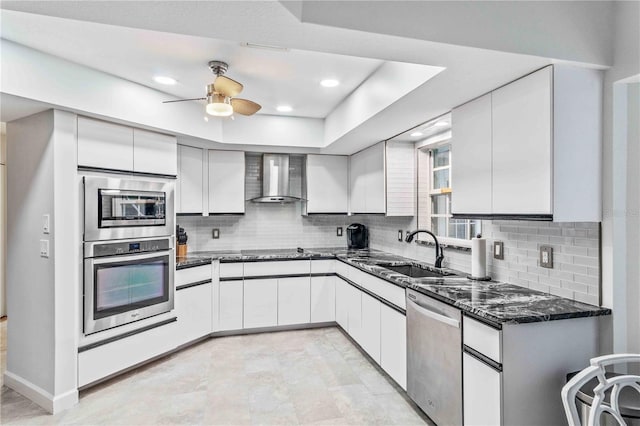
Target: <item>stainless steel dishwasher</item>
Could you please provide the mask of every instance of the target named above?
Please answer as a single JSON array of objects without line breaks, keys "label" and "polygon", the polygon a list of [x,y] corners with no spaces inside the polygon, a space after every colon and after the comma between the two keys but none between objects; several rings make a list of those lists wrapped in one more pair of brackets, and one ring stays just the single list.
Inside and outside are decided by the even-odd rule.
[{"label": "stainless steel dishwasher", "polygon": [[461,311],[457,309],[407,288],[407,374],[407,391],[412,400],[439,426],[462,425],[462,376]]}]

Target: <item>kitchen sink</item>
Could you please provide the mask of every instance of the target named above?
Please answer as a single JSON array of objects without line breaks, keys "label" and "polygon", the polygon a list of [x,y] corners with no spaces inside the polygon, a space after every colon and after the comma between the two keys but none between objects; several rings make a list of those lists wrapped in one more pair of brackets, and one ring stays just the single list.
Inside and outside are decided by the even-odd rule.
[{"label": "kitchen sink", "polygon": [[414,278],[431,277],[437,278],[441,278],[451,276],[457,276],[453,272],[437,269],[432,269],[424,268],[414,265],[384,265],[383,267],[403,275]]}]

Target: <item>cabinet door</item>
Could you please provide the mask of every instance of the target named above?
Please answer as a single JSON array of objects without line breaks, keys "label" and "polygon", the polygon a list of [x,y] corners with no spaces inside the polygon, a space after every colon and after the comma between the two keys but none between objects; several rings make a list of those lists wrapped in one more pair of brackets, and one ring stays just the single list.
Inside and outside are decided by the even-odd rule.
[{"label": "cabinet door", "polygon": [[243,280],[234,280],[232,281],[222,281],[217,284],[218,288],[218,304],[217,308],[218,322],[218,329],[213,331],[238,330],[243,328]]},{"label": "cabinet door", "polygon": [[166,135],[139,129],[134,129],[133,156],[134,161],[133,168],[134,172],[149,173],[176,176],[177,172],[177,140],[175,136]]},{"label": "cabinet door", "polygon": [[365,150],[365,191],[366,195],[365,202],[365,211],[368,213],[386,213],[386,193],[385,170],[385,143],[381,142]]},{"label": "cabinet door", "polygon": [[407,362],[406,349],[407,345],[406,336],[406,316],[399,312],[383,304],[380,306],[380,345],[381,349],[380,356],[380,365],[402,388],[406,390],[407,378]]},{"label": "cabinet door", "polygon": [[552,68],[548,67],[492,92],[493,156],[493,205],[492,209],[494,214],[552,214],[552,159],[551,154],[552,150]]},{"label": "cabinet door", "polygon": [[467,353],[463,353],[463,402],[464,424],[472,426],[501,425],[501,373],[471,356]]},{"label": "cabinet door", "polygon": [[208,201],[209,213],[245,213],[245,154],[241,151],[227,151],[209,150],[208,174],[209,180],[209,199]]},{"label": "cabinet door", "polygon": [[350,161],[349,180],[350,183],[349,190],[350,213],[366,213],[366,184],[365,186],[366,175],[365,150],[350,156]]},{"label": "cabinet door", "polygon": [[334,276],[323,276],[319,277],[311,277],[311,323],[336,321],[336,282],[337,278]]},{"label": "cabinet door", "polygon": [[355,341],[362,345],[362,292],[356,288],[350,285],[347,285],[347,300],[348,322],[348,333]]},{"label": "cabinet door", "polygon": [[492,129],[491,94],[487,94],[460,107],[453,110],[452,117],[452,136],[451,151],[452,170],[451,185],[453,189],[452,194],[452,204],[451,208],[453,213],[463,213],[492,214]]},{"label": "cabinet door", "polygon": [[336,278],[336,288],[335,317],[338,324],[343,330],[348,332],[348,287],[351,287],[345,281],[340,278]]},{"label": "cabinet door", "polygon": [[272,327],[278,324],[278,279],[249,279],[244,281],[244,328]]},{"label": "cabinet door", "polygon": [[133,148],[133,129],[129,127],[83,117],[78,117],[78,166],[84,166],[105,169],[128,171],[133,171],[133,157],[134,153]]},{"label": "cabinet door", "polygon": [[182,145],[178,145],[178,153],[179,167],[177,185],[178,194],[177,213],[203,213],[203,149]]},{"label": "cabinet door", "polygon": [[348,209],[348,156],[322,155],[316,155],[308,154],[306,161],[307,207],[307,213],[346,213]]},{"label": "cabinet door", "polygon": [[184,344],[202,337],[211,333],[212,299],[212,285],[209,283],[201,285],[177,290],[175,294],[175,307],[178,329],[176,346]]},{"label": "cabinet door", "polygon": [[291,278],[284,278],[278,279],[278,291],[277,295],[278,299],[277,311],[278,311],[277,321],[279,325],[305,324],[310,322],[310,302],[311,296],[310,277],[293,277]]},{"label": "cabinet door", "polygon": [[361,299],[362,321],[362,348],[380,365],[381,322],[381,316],[380,307],[381,303],[376,299],[362,292]]}]

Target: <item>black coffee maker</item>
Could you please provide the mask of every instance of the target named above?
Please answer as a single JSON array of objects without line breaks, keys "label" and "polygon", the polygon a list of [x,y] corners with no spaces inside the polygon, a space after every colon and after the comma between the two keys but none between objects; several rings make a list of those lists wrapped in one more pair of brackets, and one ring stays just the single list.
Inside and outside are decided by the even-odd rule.
[{"label": "black coffee maker", "polygon": [[364,249],[368,248],[369,244],[369,240],[368,231],[365,225],[357,223],[353,223],[347,227],[347,239],[348,249]]}]

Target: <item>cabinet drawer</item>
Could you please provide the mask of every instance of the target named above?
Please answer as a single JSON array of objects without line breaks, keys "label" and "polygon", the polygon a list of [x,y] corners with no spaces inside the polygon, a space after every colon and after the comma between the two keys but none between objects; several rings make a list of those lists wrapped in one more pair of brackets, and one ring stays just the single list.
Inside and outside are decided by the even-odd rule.
[{"label": "cabinet drawer", "polygon": [[469,317],[463,316],[463,343],[468,346],[499,363],[502,363],[501,350],[501,331],[486,325]]},{"label": "cabinet drawer", "polygon": [[239,262],[235,263],[220,263],[220,278],[228,278],[230,277],[239,278],[243,277],[243,262]]},{"label": "cabinet drawer", "polygon": [[360,286],[381,297],[401,308],[406,310],[405,289],[397,286],[358,269],[351,267],[349,274],[351,277],[350,279]]},{"label": "cabinet drawer", "polygon": [[207,280],[211,280],[212,276],[212,269],[210,264],[200,266],[177,270],[175,277],[175,284],[177,288],[183,285]]},{"label": "cabinet drawer", "polygon": [[311,273],[331,273],[336,272],[336,267],[335,263],[336,261],[332,259],[325,260],[311,260]]},{"label": "cabinet drawer", "polygon": [[296,274],[310,274],[310,260],[298,260],[296,261],[286,261],[264,262],[248,262],[244,263],[244,277],[257,276],[270,276]]},{"label": "cabinet drawer", "polygon": [[463,353],[463,402],[464,424],[470,426],[497,425],[502,425],[501,415],[502,409],[501,410],[502,399],[501,388],[502,374],[466,353]]}]

